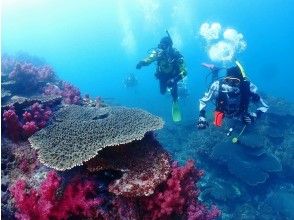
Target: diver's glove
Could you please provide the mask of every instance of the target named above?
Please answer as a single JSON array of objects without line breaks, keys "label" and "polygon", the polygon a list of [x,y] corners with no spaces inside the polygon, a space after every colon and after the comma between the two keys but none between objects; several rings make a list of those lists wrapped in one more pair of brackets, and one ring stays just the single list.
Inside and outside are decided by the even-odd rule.
[{"label": "diver's glove", "polygon": [[202,116],[200,116],[197,123],[197,128],[199,129],[203,129],[207,128],[209,124],[208,123],[206,120],[206,118]]},{"label": "diver's glove", "polygon": [[145,63],[144,61],[139,61],[137,65],[136,64],[136,69],[141,69],[142,65],[143,67]]},{"label": "diver's glove", "polygon": [[252,123],[251,116],[250,118],[249,114],[244,114],[242,118],[243,122],[248,125]]},{"label": "diver's glove", "polygon": [[168,88],[169,87],[173,87],[173,86],[175,83],[176,82],[174,78],[172,78],[168,80],[166,84]]},{"label": "diver's glove", "polygon": [[256,121],[257,117],[257,113],[246,113],[248,114],[244,114],[242,119],[244,123],[249,125],[250,124],[254,123]]}]

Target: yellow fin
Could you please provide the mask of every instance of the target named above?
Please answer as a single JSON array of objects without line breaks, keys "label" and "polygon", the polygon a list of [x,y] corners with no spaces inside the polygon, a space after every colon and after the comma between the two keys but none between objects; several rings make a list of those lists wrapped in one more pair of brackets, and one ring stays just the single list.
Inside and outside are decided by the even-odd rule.
[{"label": "yellow fin", "polygon": [[173,102],[172,107],[172,117],[174,122],[180,122],[182,118],[181,115],[180,107],[179,106],[178,102]]}]

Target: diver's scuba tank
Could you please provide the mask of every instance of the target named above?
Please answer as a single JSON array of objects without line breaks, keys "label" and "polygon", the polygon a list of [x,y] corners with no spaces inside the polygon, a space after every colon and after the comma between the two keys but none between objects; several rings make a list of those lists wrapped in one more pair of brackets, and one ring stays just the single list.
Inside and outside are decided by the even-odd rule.
[{"label": "diver's scuba tank", "polygon": [[166,33],[170,40],[171,40],[172,44],[173,44],[172,38],[171,37],[167,29],[166,32]]},{"label": "diver's scuba tank", "polygon": [[237,65],[241,72],[243,79],[246,79],[247,77],[245,73],[245,71],[243,67],[238,60],[235,60],[236,65]]}]

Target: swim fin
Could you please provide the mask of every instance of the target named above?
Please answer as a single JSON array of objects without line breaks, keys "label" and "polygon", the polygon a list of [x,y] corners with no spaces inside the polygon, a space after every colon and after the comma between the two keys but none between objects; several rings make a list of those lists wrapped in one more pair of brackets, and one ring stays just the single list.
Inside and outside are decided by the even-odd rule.
[{"label": "swim fin", "polygon": [[177,101],[175,101],[177,102],[173,101],[172,106],[172,117],[174,122],[180,122],[182,118],[181,115],[181,113],[179,105]]}]

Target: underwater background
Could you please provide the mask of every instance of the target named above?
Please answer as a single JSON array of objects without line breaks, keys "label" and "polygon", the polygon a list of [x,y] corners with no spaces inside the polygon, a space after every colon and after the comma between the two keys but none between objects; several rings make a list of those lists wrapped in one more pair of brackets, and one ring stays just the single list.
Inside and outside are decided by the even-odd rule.
[{"label": "underwater background", "polygon": [[[149,50],[157,46],[161,37],[165,36],[165,29],[169,30],[177,48],[183,54],[188,71],[188,86],[190,95],[183,109],[185,119],[193,120],[198,113],[198,101],[206,88],[205,77],[207,72],[200,64],[204,62],[211,62],[207,54],[204,41],[199,34],[200,26],[205,22],[218,22],[225,27],[231,27],[242,33],[247,44],[246,50],[236,56],[246,69],[248,75],[261,91],[294,101],[292,83],[294,79],[291,69],[293,61],[293,43],[291,42],[294,38],[293,5],[291,0],[285,0],[281,2],[275,0],[263,1],[234,1],[230,0],[214,1],[142,1],[95,1],[3,1],[2,14],[2,53],[12,54],[21,51],[43,58],[50,64],[62,79],[69,81],[80,88],[83,93],[87,93],[93,96],[100,96],[112,99],[117,103],[133,106],[138,106],[162,116],[169,115],[170,111],[169,104],[170,100],[159,95],[158,83],[154,77],[155,67],[150,66],[139,71],[135,69],[136,62],[146,57]],[[130,73],[134,73],[138,78],[140,85],[135,91],[126,90],[122,82],[125,76]]]},{"label": "underwater background", "polygon": [[[294,169],[292,164],[294,155],[293,126],[294,119],[292,106],[294,90],[293,86],[294,78],[292,67],[294,60],[294,22],[294,6],[292,0],[258,0],[254,1],[232,0],[120,0],[73,0],[2,0],[1,43],[2,54],[16,57],[31,56],[39,58],[52,67],[59,78],[68,82],[79,88],[83,95],[88,94],[92,97],[101,97],[107,104],[141,108],[163,118],[165,125],[156,135],[160,143],[170,152],[174,159],[183,164],[189,159],[196,160],[197,167],[205,169],[206,176],[198,183],[203,192],[202,199],[210,204],[216,204],[223,213],[222,219],[294,219]],[[278,108],[279,117],[274,116],[261,120],[259,124],[245,135],[245,140],[254,143],[261,139],[266,146],[266,151],[271,153],[268,157],[279,157],[287,174],[271,174],[263,184],[253,184],[244,177],[232,174],[239,171],[227,170],[227,161],[221,165],[211,159],[217,157],[217,149],[231,151],[217,144],[224,139],[226,130],[218,130],[211,125],[207,131],[198,131],[195,124],[198,119],[198,101],[207,89],[210,81],[206,79],[208,72],[201,64],[205,62],[227,67],[232,65],[234,58],[240,60],[250,79],[257,87],[269,105],[277,103],[275,99],[265,97],[276,97],[284,103]],[[166,29],[170,33],[175,47],[182,53],[188,72],[186,83],[189,96],[180,98],[180,104],[183,115],[183,121],[177,124],[173,123],[171,117],[171,99],[169,94],[160,95],[158,83],[154,76],[156,65],[153,64],[140,70],[135,68],[138,61],[146,57],[151,49],[156,47],[162,37],[166,36]],[[226,29],[235,29],[234,40],[228,49],[229,57],[223,58],[228,54],[220,54],[218,50],[217,43],[222,40],[222,35]],[[126,88],[123,80],[132,72],[138,80],[138,86]],[[236,148],[232,154],[245,154],[242,149]],[[257,163],[251,160],[236,158],[251,163]],[[218,36],[210,38],[214,33]]]}]

